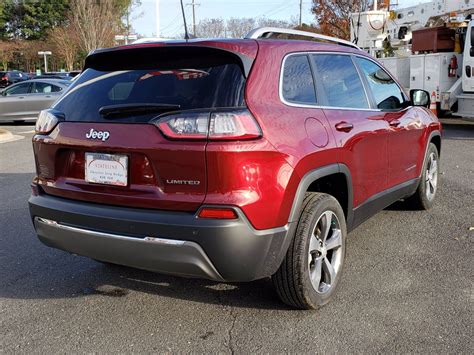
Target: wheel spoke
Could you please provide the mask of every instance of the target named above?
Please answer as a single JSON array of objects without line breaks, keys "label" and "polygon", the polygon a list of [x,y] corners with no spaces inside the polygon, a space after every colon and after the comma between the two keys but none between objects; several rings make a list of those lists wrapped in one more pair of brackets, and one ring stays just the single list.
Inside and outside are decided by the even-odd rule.
[{"label": "wheel spoke", "polygon": [[329,234],[331,228],[332,216],[332,212],[330,211],[326,211],[321,217],[321,234],[320,239],[324,242],[327,238]]},{"label": "wheel spoke", "polygon": [[430,175],[433,177],[437,171],[437,162],[438,161],[434,160],[431,165],[430,168]]},{"label": "wheel spoke", "polygon": [[324,258],[323,261],[323,269],[325,276],[326,283],[331,286],[334,282],[336,277],[336,273],[333,266],[327,258]]},{"label": "wheel spoke", "polygon": [[315,290],[318,290],[321,281],[322,269],[322,259],[316,259],[315,262],[313,269],[310,272],[310,276],[312,285]]},{"label": "wheel spoke", "polygon": [[431,180],[429,180],[430,190],[431,193],[434,193],[436,187],[433,181]]},{"label": "wheel spoke", "polygon": [[313,253],[315,251],[321,251],[321,246],[319,241],[313,234],[310,238],[309,253]]},{"label": "wheel spoke", "polygon": [[332,235],[329,239],[326,240],[326,249],[329,250],[335,249],[341,246],[342,244],[342,234],[340,229],[334,229]]}]

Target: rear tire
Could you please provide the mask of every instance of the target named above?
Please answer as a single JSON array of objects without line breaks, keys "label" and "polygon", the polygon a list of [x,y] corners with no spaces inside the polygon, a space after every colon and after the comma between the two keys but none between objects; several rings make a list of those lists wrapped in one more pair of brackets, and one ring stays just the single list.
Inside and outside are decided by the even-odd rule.
[{"label": "rear tire", "polygon": [[295,234],[287,252],[286,256],[277,272],[272,277],[272,281],[281,300],[290,306],[302,309],[316,309],[328,303],[332,297],[341,276],[345,253],[346,225],[343,211],[337,200],[328,194],[318,193],[306,193]]},{"label": "rear tire", "polygon": [[417,190],[413,195],[406,199],[407,204],[412,208],[418,210],[427,210],[432,207],[436,196],[439,177],[438,173],[439,169],[439,153],[435,144],[429,142],[429,145],[426,156],[424,160],[421,177]]}]

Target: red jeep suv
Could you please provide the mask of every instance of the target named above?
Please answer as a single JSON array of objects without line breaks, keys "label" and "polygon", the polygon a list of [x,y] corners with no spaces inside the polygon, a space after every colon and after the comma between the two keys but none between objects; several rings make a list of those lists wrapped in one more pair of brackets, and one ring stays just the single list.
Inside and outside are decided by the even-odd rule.
[{"label": "red jeep suv", "polygon": [[[393,78],[378,62],[351,43],[328,37],[289,30],[266,28],[254,30],[246,39],[196,40],[137,44],[95,51],[87,57],[83,73],[53,106],[39,115],[33,143],[37,174],[33,182],[29,207],[38,238],[46,245],[102,261],[168,274],[230,282],[254,280],[271,276],[278,294],[285,303],[298,308],[313,309],[328,302],[341,278],[347,233],[372,215],[400,199],[418,208],[428,209],[433,203],[437,188],[441,125],[429,109],[429,94],[420,90],[411,91],[410,98]],[[318,41],[281,39],[282,35],[314,36]]]}]

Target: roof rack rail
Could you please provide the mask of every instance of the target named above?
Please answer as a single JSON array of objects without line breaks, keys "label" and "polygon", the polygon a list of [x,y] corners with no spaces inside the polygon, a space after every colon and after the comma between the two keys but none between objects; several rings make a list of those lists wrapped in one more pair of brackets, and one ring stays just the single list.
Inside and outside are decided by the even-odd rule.
[{"label": "roof rack rail", "polygon": [[249,39],[268,38],[273,34],[287,34],[300,36],[307,37],[319,40],[338,44],[360,49],[357,45],[349,41],[344,40],[333,37],[305,31],[290,29],[271,27],[259,27],[261,28],[256,28],[249,32],[245,37],[245,39]]}]

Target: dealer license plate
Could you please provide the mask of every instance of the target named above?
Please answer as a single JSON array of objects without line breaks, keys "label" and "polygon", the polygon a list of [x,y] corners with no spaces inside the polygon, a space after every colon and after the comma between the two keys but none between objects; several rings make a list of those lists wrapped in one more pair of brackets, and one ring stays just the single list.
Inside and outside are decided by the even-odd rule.
[{"label": "dealer license plate", "polygon": [[85,167],[85,180],[92,183],[105,184],[119,186],[127,186],[128,180],[128,157],[124,155],[93,153],[85,153],[85,158],[86,162]]}]

